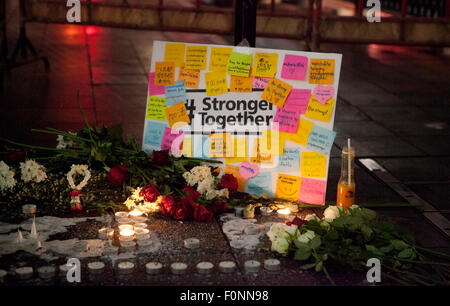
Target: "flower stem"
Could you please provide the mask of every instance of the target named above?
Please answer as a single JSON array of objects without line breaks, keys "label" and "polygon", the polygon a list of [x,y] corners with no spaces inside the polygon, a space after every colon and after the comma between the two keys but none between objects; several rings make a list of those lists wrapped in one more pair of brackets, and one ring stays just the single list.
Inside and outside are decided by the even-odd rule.
[{"label": "flower stem", "polygon": [[333,280],[329,274],[325,266],[323,266],[323,270],[327,278],[330,282],[332,285],[332,286],[336,286],[335,282]]}]

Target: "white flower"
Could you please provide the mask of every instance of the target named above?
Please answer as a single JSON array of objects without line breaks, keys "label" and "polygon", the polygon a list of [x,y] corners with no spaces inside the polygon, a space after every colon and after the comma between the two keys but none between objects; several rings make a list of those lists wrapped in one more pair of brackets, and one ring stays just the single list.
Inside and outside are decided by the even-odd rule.
[{"label": "white flower", "polygon": [[[87,165],[78,165],[72,164],[71,169],[67,174],[67,179],[70,187],[74,190],[80,190],[86,186],[91,176],[91,174],[89,170]],[[84,176],[83,180],[77,185],[75,185],[73,178],[74,173],[75,174],[79,174]]]},{"label": "white flower", "polygon": [[340,216],[340,214],[339,210],[337,206],[329,206],[325,209],[324,214],[324,219],[328,221],[332,221],[336,218]]},{"label": "white flower", "polygon": [[218,196],[221,197],[229,198],[229,190],[226,188],[224,188],[218,191]]},{"label": "white flower", "polygon": [[315,220],[318,221],[320,220],[314,213],[312,214],[310,214],[306,215],[304,219],[307,221]]},{"label": "white flower", "polygon": [[41,165],[33,160],[26,160],[25,163],[21,162],[20,165],[21,173],[21,177],[24,182],[34,182],[38,183],[45,180],[47,176],[45,172],[45,167]]},{"label": "white flower", "polygon": [[271,249],[273,251],[275,251],[281,254],[287,254],[289,247],[289,243],[287,239],[283,238],[279,238],[272,242]]},{"label": "white flower", "polygon": [[273,223],[271,227],[267,233],[267,235],[272,242],[281,238],[288,240],[290,240],[292,235],[293,236],[297,235],[298,231],[297,226],[295,225],[287,226],[286,224],[282,223]]},{"label": "white flower", "polygon": [[297,234],[298,229],[297,225],[293,224],[289,225],[289,226],[285,224],[283,224],[283,228],[288,234],[292,236]]},{"label": "white flower", "polygon": [[[58,135],[57,137],[57,141],[58,143],[56,147],[56,149],[63,149],[72,147],[76,144],[73,141],[61,135]],[[75,135],[77,134],[75,133],[69,132],[70,134]]]},{"label": "white flower", "polygon": [[10,170],[9,166],[3,161],[0,161],[0,191],[4,191],[4,190],[13,188],[16,184],[16,180],[14,178],[14,171]]},{"label": "white flower", "polygon": [[303,234],[301,234],[295,239],[298,241],[302,243],[307,243],[315,237],[315,232],[313,231],[307,230],[307,232]]}]

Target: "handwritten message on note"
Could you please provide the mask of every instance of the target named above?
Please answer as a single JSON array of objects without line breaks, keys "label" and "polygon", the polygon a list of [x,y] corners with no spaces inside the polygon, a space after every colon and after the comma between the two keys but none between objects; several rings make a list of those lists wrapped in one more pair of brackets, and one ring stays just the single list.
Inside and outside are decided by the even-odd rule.
[{"label": "handwritten message on note", "polygon": [[184,81],[185,83],[185,87],[188,88],[192,88],[197,89],[199,85],[200,74],[200,70],[189,70],[182,68],[181,67],[179,74],[178,80],[180,81]]},{"label": "handwritten message on note", "polygon": [[189,115],[188,115],[186,107],[184,102],[180,102],[178,103],[165,109],[166,116],[170,127],[173,129],[178,129],[185,125],[190,123]]},{"label": "handwritten message on note", "polygon": [[309,72],[309,83],[312,84],[329,84],[329,85],[334,83],[334,73],[335,59],[311,59],[310,63]]},{"label": "handwritten message on note", "polygon": [[281,78],[300,80],[305,80],[306,70],[307,70],[308,58],[304,56],[286,54],[284,60],[281,74]]},{"label": "handwritten message on note", "polygon": [[272,78],[265,88],[261,97],[265,100],[281,108],[283,107],[287,97],[292,89],[292,86],[282,81],[275,78]]},{"label": "handwritten message on note", "polygon": [[306,149],[324,154],[329,154],[335,138],[336,132],[327,129],[316,125],[314,125],[311,131],[306,147]]},{"label": "handwritten message on note", "polygon": [[164,57],[164,61],[167,62],[174,62],[176,67],[182,67],[180,66],[184,63],[185,53],[185,44],[167,43],[165,47]]},{"label": "handwritten message on note", "polygon": [[153,149],[159,148],[161,145],[165,129],[168,125],[164,123],[160,123],[152,121],[147,121],[145,125],[145,134],[144,143],[149,146]]},{"label": "handwritten message on note", "polygon": [[208,96],[213,96],[228,93],[228,89],[226,73],[222,72],[210,72],[205,74],[205,79],[206,91]]},{"label": "handwritten message on note", "polygon": [[168,107],[177,104],[178,102],[182,102],[185,103],[186,101],[186,90],[185,86],[184,81],[177,81],[171,86],[166,86],[165,99],[166,97],[166,104]]},{"label": "handwritten message on note", "polygon": [[296,201],[298,200],[301,182],[301,178],[299,177],[281,173],[279,173],[276,185],[275,197],[280,198]]},{"label": "handwritten message on note", "polygon": [[334,106],[335,102],[334,98],[329,99],[323,104],[318,101],[314,98],[314,95],[312,95],[307,109],[305,113],[305,117],[316,120],[329,123],[328,122],[330,121]]},{"label": "handwritten message on note", "polygon": [[300,148],[289,148],[285,147],[284,150],[283,155],[280,155],[279,157],[277,170],[281,172],[294,173],[300,173],[300,152],[301,154]]},{"label": "handwritten message on note", "polygon": [[149,75],[149,95],[158,95],[165,94],[165,86],[161,86],[155,85],[155,73],[153,72],[152,71]]},{"label": "handwritten message on note", "polygon": [[154,85],[174,85],[175,75],[175,63],[173,62],[156,62],[155,65],[155,74]]},{"label": "handwritten message on note", "polygon": [[255,53],[254,66],[253,64],[254,70],[254,76],[261,77],[274,77],[277,71],[278,57],[279,56],[275,53]]},{"label": "handwritten message on note", "polygon": [[309,89],[292,89],[289,94],[284,105],[284,109],[294,110],[298,111],[300,115],[305,113],[309,102],[311,97],[311,90]]},{"label": "handwritten message on note", "polygon": [[257,176],[254,177],[249,179],[247,185],[247,192],[250,194],[258,194],[266,193],[270,195],[271,196],[273,196],[272,187],[272,173],[270,172],[262,172],[260,171]]},{"label": "handwritten message on note", "polygon": [[184,137],[182,144],[181,150],[181,154],[187,157],[192,157],[192,138],[188,137]]},{"label": "handwritten message on note", "polygon": [[240,137],[238,138],[234,138],[234,150],[233,148],[234,153],[233,157],[226,157],[226,163],[238,163],[243,162],[248,160],[247,147],[247,139],[244,137]]},{"label": "handwritten message on note", "polygon": [[210,134],[209,140],[210,146],[209,153],[209,157],[223,158],[224,157],[228,156],[232,156],[233,148],[233,140],[231,137],[230,133],[217,133],[213,134]]},{"label": "handwritten message on note", "polygon": [[164,121],[166,120],[165,112],[166,106],[165,98],[161,97],[153,96],[149,96],[147,105],[146,118],[155,120]]},{"label": "handwritten message on note", "polygon": [[230,55],[227,66],[227,72],[231,75],[247,77],[249,76],[251,66],[252,62],[253,54],[247,54],[236,52],[232,52]]},{"label": "handwritten message on note", "polygon": [[310,121],[302,118],[301,117],[298,124],[298,128],[296,134],[288,133],[282,133],[283,137],[287,140],[294,142],[303,146],[306,146],[309,136],[313,126],[313,122]]},{"label": "handwritten message on note", "polygon": [[232,48],[216,47],[212,47],[211,50],[210,59],[209,70],[212,71],[221,72],[225,72],[227,71],[227,67],[230,55],[232,51]]},{"label": "handwritten message on note", "polygon": [[231,174],[237,179],[238,183],[238,190],[239,192],[243,192],[245,188],[246,182],[246,181],[240,174],[239,167],[237,166],[226,164],[225,167],[225,174]]},{"label": "handwritten message on note", "polygon": [[256,176],[259,172],[259,166],[255,164],[252,164],[248,162],[244,162],[240,164],[240,169],[239,167],[240,173],[240,174],[244,179],[248,180],[248,179]]},{"label": "handwritten message on note", "polygon": [[230,76],[230,92],[252,92],[252,77],[247,77],[233,76],[234,75]]},{"label": "handwritten message on note", "polygon": [[326,182],[324,181],[313,179],[306,178],[302,178],[299,197],[298,201],[312,204],[323,205],[325,204]]},{"label": "handwritten message on note", "polygon": [[253,163],[257,163],[258,164],[272,166],[274,163],[275,157],[276,156],[272,154],[262,153],[260,149],[260,139],[258,138],[254,140],[252,150],[251,157],[250,161]]},{"label": "handwritten message on note", "polygon": [[207,46],[187,46],[186,55],[185,69],[192,70],[204,70],[206,69],[207,59]]},{"label": "handwritten message on note", "polygon": [[180,154],[180,148],[184,138],[184,133],[181,131],[176,131],[168,127],[166,127],[162,138],[161,146],[161,150],[169,150],[169,152],[176,154]]},{"label": "handwritten message on note", "polygon": [[312,152],[301,152],[301,177],[310,177],[325,178],[326,174],[326,155],[320,153]]},{"label": "handwritten message on note", "polygon": [[314,96],[320,103],[325,104],[327,100],[333,97],[334,93],[334,87],[330,85],[329,86],[323,85],[319,85],[315,87],[313,91]]},{"label": "handwritten message on note", "polygon": [[277,108],[277,110],[273,121],[277,123],[278,123],[278,130],[282,132],[291,133],[296,133],[297,131],[298,125],[299,115],[298,111],[294,110],[291,110],[283,108]]},{"label": "handwritten message on note", "polygon": [[271,79],[272,78],[255,77],[253,77],[253,81],[252,84],[253,88],[258,89],[264,89],[267,85]]}]

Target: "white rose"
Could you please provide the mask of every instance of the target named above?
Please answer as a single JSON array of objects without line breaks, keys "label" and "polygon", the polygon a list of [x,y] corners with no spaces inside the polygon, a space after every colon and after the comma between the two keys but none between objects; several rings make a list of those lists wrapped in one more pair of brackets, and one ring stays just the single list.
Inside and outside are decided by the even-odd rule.
[{"label": "white rose", "polygon": [[271,250],[274,251],[275,251],[281,254],[287,254],[289,247],[289,243],[286,239],[282,238],[279,238],[272,242]]},{"label": "white rose", "polygon": [[297,241],[304,243],[307,243],[315,237],[315,232],[313,231],[307,230],[307,232],[303,234],[301,234],[297,237]]},{"label": "white rose", "polygon": [[286,232],[284,228],[285,224],[281,223],[273,223],[271,227],[267,234],[271,241],[273,242],[278,239],[281,238],[287,239],[289,236],[287,232]]},{"label": "white rose", "polygon": [[314,214],[310,214],[306,215],[305,220],[308,221],[315,220],[319,221],[319,218],[313,213]]},{"label": "white rose", "polygon": [[283,228],[285,232],[286,232],[290,235],[295,235],[297,231],[298,227],[296,226],[298,225],[292,224],[289,226],[285,224],[283,224]]},{"label": "white rose", "polygon": [[325,209],[324,214],[324,219],[328,221],[332,221],[336,218],[339,217],[340,213],[338,207],[336,206],[329,206]]}]

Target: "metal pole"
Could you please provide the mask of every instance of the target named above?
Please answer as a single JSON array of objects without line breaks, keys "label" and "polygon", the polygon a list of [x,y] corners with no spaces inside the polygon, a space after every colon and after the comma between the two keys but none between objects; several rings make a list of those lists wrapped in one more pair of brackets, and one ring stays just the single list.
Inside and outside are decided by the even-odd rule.
[{"label": "metal pole", "polygon": [[236,0],[235,15],[235,45],[239,44],[244,38],[248,40],[250,47],[255,47],[256,33],[256,16],[257,0]]}]

